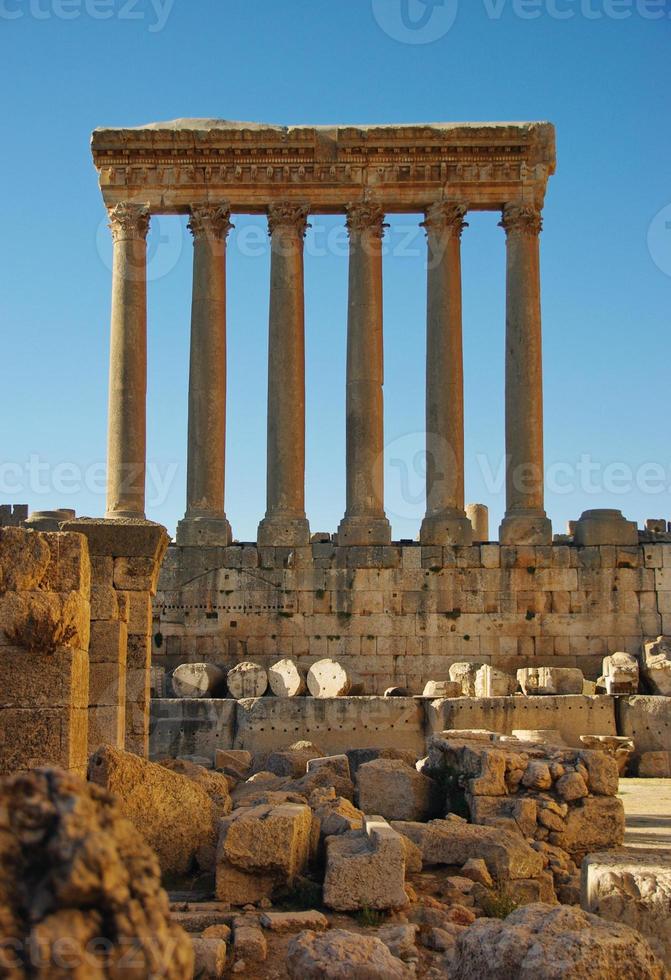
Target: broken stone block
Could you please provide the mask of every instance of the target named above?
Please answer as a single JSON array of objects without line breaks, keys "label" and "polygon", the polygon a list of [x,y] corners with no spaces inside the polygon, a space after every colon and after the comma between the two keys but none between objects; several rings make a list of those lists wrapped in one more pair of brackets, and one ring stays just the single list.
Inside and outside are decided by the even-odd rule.
[{"label": "broken stone block", "polygon": [[619,773],[617,764],[613,758],[603,753],[586,750],[580,753],[578,765],[582,764],[587,770],[587,781],[591,793],[596,795],[611,796],[617,795],[619,784]]},{"label": "broken stone block", "polygon": [[202,786],[186,776],[170,770],[156,763],[148,762],[136,755],[104,745],[90,757],[88,775],[89,780],[114,794],[118,799],[121,810],[156,852],[163,872],[182,874],[191,870],[194,864],[212,859],[217,839],[217,826],[221,811]]},{"label": "broken stone block", "polygon": [[392,827],[411,839],[421,850],[424,865],[445,865],[462,866],[471,858],[480,858],[485,861],[489,873],[497,882],[538,877],[543,869],[543,861],[540,855],[530,847],[520,834],[496,828],[471,824],[458,819],[434,820],[426,824],[414,822],[393,822]]},{"label": "broken stone block", "polygon": [[363,980],[407,980],[415,974],[401,960],[394,956],[380,939],[350,932],[340,929],[334,929],[322,934],[306,931],[292,939],[288,948],[286,964],[290,980],[348,980],[356,978]]},{"label": "broken stone block", "polygon": [[263,963],[267,958],[267,942],[255,916],[241,916],[235,918],[233,922],[233,943],[235,960],[246,963]]},{"label": "broken stone block", "polygon": [[306,774],[308,763],[316,757],[321,757],[321,751],[310,742],[299,742],[286,749],[271,752],[266,759],[264,769],[279,776],[290,776],[298,779]]},{"label": "broken stone block", "polygon": [[550,667],[530,667],[517,670],[517,680],[525,695],[561,695],[582,694],[584,680],[582,671],[576,668]]},{"label": "broken stone block", "polygon": [[637,694],[639,685],[639,663],[635,657],[625,652],[617,652],[604,658],[602,668],[602,673],[604,680],[607,695],[626,694]]},{"label": "broken stone block", "polygon": [[2,527],[0,531],[0,592],[32,591],[39,587],[46,573],[51,560],[51,553],[46,534],[12,527]]},{"label": "broken stone block", "polygon": [[330,836],[345,833],[352,830],[362,830],[365,817],[363,812],[355,807],[350,801],[342,797],[336,797],[333,799],[325,801],[314,808],[315,817],[319,820],[321,840]]},{"label": "broken stone block", "polygon": [[415,924],[389,924],[378,929],[377,936],[387,947],[393,955],[404,961],[417,960],[418,954],[416,943],[419,927]]},{"label": "broken stone block", "polygon": [[402,908],[408,903],[404,888],[405,876],[405,851],[400,836],[381,817],[367,817],[363,832],[354,831],[327,839],[326,871],[324,882],[324,905],[339,911],[353,911],[359,909],[385,909]]},{"label": "broken stone block", "polygon": [[277,886],[289,883],[305,870],[309,859],[312,822],[312,811],[305,805],[287,803],[274,807],[270,805],[238,808],[221,821],[216,861],[216,895],[219,900],[229,902],[233,905],[243,905],[270,897]]},{"label": "broken stone block", "polygon": [[218,749],[215,752],[214,763],[215,769],[220,769],[225,771],[227,775],[232,775],[240,780],[245,779],[250,775],[252,768],[253,758],[251,753],[245,750],[226,749],[228,750]]},{"label": "broken stone block", "polygon": [[536,801],[525,797],[481,796],[473,796],[468,795],[467,799],[471,819],[473,823],[502,828],[514,832],[519,832],[526,838],[532,837],[536,829],[538,806]]},{"label": "broken stone block", "polygon": [[318,698],[331,698],[342,697],[354,692],[355,682],[346,669],[334,660],[324,659],[313,664],[310,668],[307,675],[307,685],[311,696]]},{"label": "broken stone block", "polygon": [[422,696],[434,699],[441,698],[452,698],[462,696],[462,688],[460,683],[449,681],[438,681],[430,680],[425,685]]},{"label": "broken stone block", "polygon": [[366,813],[380,814],[388,820],[423,820],[432,814],[436,803],[436,785],[434,781],[400,760],[381,758],[361,765],[357,770],[356,781],[359,807]]},{"label": "broken stone block", "polygon": [[639,544],[637,523],[624,519],[621,511],[616,509],[591,509],[582,513],[581,518],[575,523],[574,534],[574,543],[581,547],[591,547],[603,545],[635,546]]},{"label": "broken stone block", "polygon": [[601,751],[615,759],[620,777],[625,774],[635,751],[635,744],[633,739],[623,736],[597,735],[581,735],[580,740],[587,749],[594,751]]},{"label": "broken stone block", "polygon": [[477,674],[482,665],[478,663],[462,662],[451,664],[449,671],[449,676],[451,681],[459,683],[461,686],[463,696],[472,697],[476,697],[475,688],[475,683]]},{"label": "broken stone block", "polygon": [[328,919],[321,912],[314,910],[306,911],[272,912],[264,912],[261,916],[261,925],[270,931],[279,933],[296,932],[303,930],[323,931],[329,927]]},{"label": "broken stone block", "polygon": [[664,751],[659,751],[655,752],[646,752],[641,755],[638,765],[638,776],[642,778],[667,778],[671,777],[671,753]]},{"label": "broken stone block", "polygon": [[566,830],[561,842],[556,842],[578,862],[584,854],[597,850],[602,850],[621,845],[624,841],[625,819],[623,803],[618,798],[601,796],[587,796],[578,805],[570,807],[566,820]]},{"label": "broken stone block", "polygon": [[343,754],[310,759],[307,764],[307,773],[315,772],[325,768],[329,769],[344,779],[351,779],[351,774],[348,756]]},{"label": "broken stone block", "polygon": [[171,771],[185,776],[203,788],[215,805],[220,816],[226,816],[232,810],[232,803],[229,791],[229,783],[225,774],[216,772],[184,759],[166,759],[159,762],[161,766]]},{"label": "broken stone block", "polygon": [[0,970],[4,976],[19,979],[29,975],[103,978],[117,975],[130,948],[133,952],[133,974],[138,977],[160,976],[169,980],[180,980],[192,976],[194,959],[191,943],[184,930],[170,920],[168,898],[162,888],[158,859],[139,831],[125,817],[118,802],[98,786],[56,769],[46,769],[0,779],[0,835],[4,859],[0,887],[0,912],[3,952],[21,950],[39,953],[31,968]]},{"label": "broken stone block", "polygon": [[644,644],[642,664],[642,674],[653,694],[667,696],[671,696],[671,638],[660,636],[655,641]]},{"label": "broken stone block", "polygon": [[667,963],[671,965],[671,859],[665,850],[636,847],[587,855],[582,865],[581,904],[584,910],[609,921],[621,923],[635,929],[645,937],[656,954]]},{"label": "broken stone block", "polygon": [[480,919],[457,937],[449,975],[452,980],[499,980],[510,977],[531,980],[557,980],[561,977],[569,977],[573,980],[587,980],[591,978],[630,977],[639,980],[662,980],[665,968],[642,936],[626,926],[611,923],[575,908],[537,903],[513,911],[506,919]]},{"label": "broken stone block", "polygon": [[477,672],[475,680],[475,696],[479,698],[506,696],[512,695],[517,690],[517,682],[515,678],[501,670],[490,665],[483,665]]},{"label": "broken stone block", "polygon": [[514,729],[511,734],[521,741],[536,743],[546,744],[554,746],[562,746],[566,744],[559,731],[554,729]]},{"label": "broken stone block", "polygon": [[493,881],[486,865],[485,861],[479,858],[470,858],[463,866],[461,870],[462,875],[474,882],[479,883],[488,888],[493,888]]},{"label": "broken stone block", "polygon": [[210,663],[187,663],[179,666],[174,670],[171,678],[173,691],[176,698],[209,698],[216,697],[225,687],[225,672],[220,668]]},{"label": "broken stone block", "polygon": [[306,682],[304,672],[299,669],[295,662],[289,659],[282,659],[271,666],[268,671],[268,678],[271,691],[276,697],[298,697],[306,692]]},{"label": "broken stone block", "polygon": [[226,943],[220,939],[213,938],[193,937],[191,941],[195,957],[194,970],[194,976],[207,980],[219,980],[225,976],[226,969],[227,949]]},{"label": "broken stone block", "polygon": [[256,663],[244,662],[237,665],[229,671],[226,677],[226,681],[230,697],[239,700],[247,698],[259,698],[264,696],[268,687],[268,676],[264,668]]}]

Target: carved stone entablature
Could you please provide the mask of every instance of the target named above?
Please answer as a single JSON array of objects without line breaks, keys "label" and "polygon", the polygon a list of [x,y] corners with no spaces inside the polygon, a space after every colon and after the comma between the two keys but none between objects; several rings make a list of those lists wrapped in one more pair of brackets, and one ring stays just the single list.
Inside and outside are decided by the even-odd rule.
[{"label": "carved stone entablature", "polygon": [[230,220],[230,208],[226,203],[221,205],[199,206],[192,209],[188,227],[195,239],[204,238],[210,238],[220,240],[226,238],[229,232],[234,226]]},{"label": "carved stone entablature", "polygon": [[446,190],[466,199],[473,210],[500,210],[506,201],[525,200],[543,201],[548,178],[555,170],[555,128],[549,123],[492,124],[450,124],[355,127],[286,127],[196,119],[161,123],[134,129],[99,129],[93,133],[92,150],[106,204],[112,206],[132,194],[148,198],[153,213],[188,213],[190,209],[217,196],[230,201],[233,212],[266,214],[268,205],[276,201],[297,205],[309,199],[313,213],[342,213],[350,202],[365,201],[383,206],[388,213],[424,210]]},{"label": "carved stone entablature", "polygon": [[149,205],[126,201],[122,201],[108,210],[110,228],[114,242],[132,239],[145,239],[148,233],[150,220],[150,210]]},{"label": "carved stone entablature", "polygon": [[442,236],[456,236],[460,238],[463,230],[469,224],[464,220],[468,210],[467,205],[461,202],[446,202],[437,202],[429,206],[426,211],[426,217],[422,225],[426,230],[428,234],[432,232]]},{"label": "carved stone entablature", "polygon": [[525,205],[510,204],[503,207],[503,214],[500,226],[504,228],[507,234],[523,234],[533,236],[538,236],[542,230],[542,217],[541,210],[533,205]]},{"label": "carved stone entablature", "polygon": [[268,228],[271,236],[277,231],[288,231],[296,234],[301,238],[305,237],[308,225],[307,221],[310,208],[308,204],[297,204],[282,202],[270,204],[268,211]]}]

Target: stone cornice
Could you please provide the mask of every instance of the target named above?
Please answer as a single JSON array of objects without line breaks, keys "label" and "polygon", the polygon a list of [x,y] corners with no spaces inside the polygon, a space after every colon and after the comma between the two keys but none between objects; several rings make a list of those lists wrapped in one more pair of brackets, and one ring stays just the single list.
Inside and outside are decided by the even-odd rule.
[{"label": "stone cornice", "polygon": [[432,203],[449,197],[467,200],[471,209],[500,210],[506,201],[543,202],[548,177],[555,171],[555,128],[549,123],[460,124],[356,127],[281,127],[186,120],[135,129],[98,129],[92,136],[92,150],[106,204],[112,205],[132,195],[148,197],[155,213],[188,213],[190,207],[219,198],[229,200],[234,212],[264,213],[271,201],[309,202],[313,213],[341,213],[350,201],[378,203],[388,211],[424,210]]}]

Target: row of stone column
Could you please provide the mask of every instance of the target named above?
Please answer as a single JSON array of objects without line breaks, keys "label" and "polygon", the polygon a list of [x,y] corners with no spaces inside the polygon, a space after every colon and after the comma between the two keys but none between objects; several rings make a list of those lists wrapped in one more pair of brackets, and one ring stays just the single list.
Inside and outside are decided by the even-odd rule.
[{"label": "row of stone column", "polygon": [[[303,245],[310,207],[281,202],[268,208],[271,249],[268,391],[267,510],[258,530],[259,545],[301,546],[309,543],[310,531],[305,512],[305,381]],[[427,508],[420,539],[426,545],[469,544],[473,533],[464,509],[464,432],[461,275],[461,239],[467,207],[459,202],[439,202],[428,207],[424,224],[428,241],[426,408],[427,455]],[[224,204],[193,208],[189,223],[194,242],[188,433],[187,508],[176,539],[183,545],[231,543],[231,530],[225,512],[226,372],[226,240],[231,227],[229,208]],[[382,208],[362,202],[346,209],[350,245],[346,393],[346,512],[337,532],[340,545],[384,545],[391,541],[391,528],[384,512],[383,451],[382,241],[385,227]],[[499,540],[508,543],[547,543],[552,529],[543,509],[543,451],[541,331],[539,259],[540,210],[531,204],[505,205],[502,223],[507,239],[506,408],[507,506]],[[109,210],[114,244],[108,454],[108,518],[144,517],[146,434],[146,239],[150,217],[148,207],[124,202]]]}]

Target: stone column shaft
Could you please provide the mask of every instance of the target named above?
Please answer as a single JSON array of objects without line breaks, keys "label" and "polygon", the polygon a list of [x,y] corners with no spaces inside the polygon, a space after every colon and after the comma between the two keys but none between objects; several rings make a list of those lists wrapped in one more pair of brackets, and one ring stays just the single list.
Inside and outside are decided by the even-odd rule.
[{"label": "stone column shaft", "polygon": [[304,242],[309,209],[307,205],[277,204],[269,207],[269,231],[271,238],[270,306],[269,313],[267,467],[267,509],[258,531],[258,545],[281,546],[304,546],[309,544],[310,532],[305,513],[305,352],[304,319]]},{"label": "stone column shaft", "polygon": [[194,240],[189,392],[187,486],[187,504],[185,517],[178,527],[177,542],[184,545],[200,544],[226,546],[231,542],[231,529],[225,514],[226,375],[226,238],[231,227],[229,207],[225,206],[211,206],[193,209],[189,224]]},{"label": "stone column shaft", "polygon": [[500,541],[507,544],[546,544],[552,541],[552,529],[544,509],[542,361],[539,236],[542,226],[540,209],[528,205],[508,205],[504,208],[502,224],[507,236],[506,382],[506,454],[507,458],[506,513],[500,529]]},{"label": "stone column shaft", "polygon": [[391,541],[391,530],[384,509],[383,339],[382,272],[382,244],[384,212],[376,206],[357,204],[348,209],[347,224],[350,240],[347,350],[346,412],[346,512],[338,532],[339,545],[385,545]]},{"label": "stone column shaft", "polygon": [[464,423],[461,260],[461,235],[467,208],[464,204],[441,202],[428,209],[425,224],[428,244],[427,289],[426,426],[427,472],[427,511],[422,526],[420,540],[424,545],[466,545],[472,542],[472,529],[464,510]]},{"label": "stone column shaft", "polygon": [[111,518],[144,518],[145,502],[146,441],[147,340],[146,283],[146,241],[149,225],[149,207],[123,201],[109,210],[110,224],[113,240],[113,258],[108,423],[107,475],[107,500],[106,517]]}]

